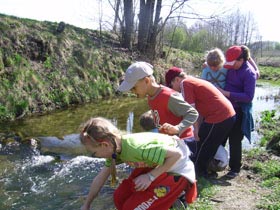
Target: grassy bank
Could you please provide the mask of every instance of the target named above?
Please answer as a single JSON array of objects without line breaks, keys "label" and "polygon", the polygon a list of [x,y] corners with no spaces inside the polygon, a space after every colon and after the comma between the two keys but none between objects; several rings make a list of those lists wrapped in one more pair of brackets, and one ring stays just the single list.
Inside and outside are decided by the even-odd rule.
[{"label": "grassy bank", "polygon": [[269,81],[269,83],[276,85],[280,85],[280,67],[263,66],[259,66],[260,70],[260,80],[263,81]]}]

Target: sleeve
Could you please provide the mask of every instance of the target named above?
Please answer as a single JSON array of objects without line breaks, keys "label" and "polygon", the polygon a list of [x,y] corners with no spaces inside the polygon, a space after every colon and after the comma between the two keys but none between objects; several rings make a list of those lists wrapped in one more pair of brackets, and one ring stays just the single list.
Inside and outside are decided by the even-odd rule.
[{"label": "sleeve", "polygon": [[198,113],[197,110],[184,100],[180,93],[175,93],[171,95],[170,98],[168,102],[168,107],[171,112],[177,116],[182,116],[183,118],[183,120],[177,125],[179,129],[179,132],[188,127],[189,127],[195,123],[198,117]]}]

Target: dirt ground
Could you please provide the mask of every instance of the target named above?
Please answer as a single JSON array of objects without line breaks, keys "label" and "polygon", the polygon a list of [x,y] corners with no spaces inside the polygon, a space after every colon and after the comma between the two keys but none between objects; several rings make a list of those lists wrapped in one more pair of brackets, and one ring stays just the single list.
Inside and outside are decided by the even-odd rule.
[{"label": "dirt ground", "polygon": [[215,196],[211,200],[213,203],[214,209],[221,210],[252,210],[257,209],[256,206],[262,198],[265,195],[269,194],[269,190],[260,187],[260,182],[256,176],[256,175],[251,172],[247,170],[242,170],[239,176],[233,179],[228,179],[224,177],[226,172],[220,172],[218,178],[210,181],[215,184],[219,189]]},{"label": "dirt ground", "polygon": [[227,170],[218,173],[218,177],[210,180],[214,184],[218,187],[218,192],[210,199],[213,203],[213,210],[253,210],[260,209],[256,207],[261,201],[266,196],[272,192],[267,188],[261,188],[261,182],[260,175],[253,172],[252,169],[252,163],[257,159],[261,162],[268,161],[270,159],[275,158],[280,161],[279,157],[273,155],[269,155],[265,155],[257,156],[258,157],[244,158],[243,163],[242,169],[238,177],[233,179],[229,179],[225,177]]}]

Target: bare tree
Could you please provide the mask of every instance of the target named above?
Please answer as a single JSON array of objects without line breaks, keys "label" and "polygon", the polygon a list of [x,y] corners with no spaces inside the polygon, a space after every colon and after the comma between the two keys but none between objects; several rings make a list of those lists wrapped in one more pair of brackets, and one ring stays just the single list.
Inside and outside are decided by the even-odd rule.
[{"label": "bare tree", "polygon": [[189,0],[179,0],[169,1],[170,5],[169,9],[170,8],[165,17],[165,19],[162,19],[161,14],[163,0],[140,0],[139,20],[138,35],[138,43],[137,47],[141,52],[145,52],[149,54],[154,56],[158,54],[157,50],[157,45],[159,45],[158,40],[158,36],[163,30],[168,20],[172,15],[176,11],[184,6],[184,4]]},{"label": "bare tree", "polygon": [[113,31],[116,32],[117,28],[117,24],[119,19],[119,15],[118,17],[120,6],[121,0],[116,0],[115,5],[114,7],[113,5],[114,12],[115,10],[115,14],[113,26]]},{"label": "bare tree", "polygon": [[132,42],[134,34],[134,19],[135,15],[134,8],[134,1],[130,0],[126,0],[120,1],[122,0],[115,0],[113,4],[110,0],[108,1],[115,13],[113,28],[113,32],[119,36],[120,43],[122,47],[130,49],[132,49]]},{"label": "bare tree", "polygon": [[[175,0],[171,1],[155,0],[139,0],[139,5],[137,0],[115,0],[115,8],[114,31],[117,31],[118,25],[121,39],[121,46],[129,49],[133,49],[133,38],[137,38],[137,50],[149,56],[156,56],[160,53],[159,48],[161,46],[159,42],[159,35],[163,31],[165,26],[169,20],[176,18],[177,22],[181,22],[182,19],[186,20],[191,19],[200,19],[202,24],[199,24],[199,28],[195,29],[199,34],[192,32],[188,35],[192,34],[196,37],[193,40],[193,46],[197,43],[200,47],[207,48],[217,47],[224,48],[233,44],[247,44],[251,42],[254,32],[255,24],[250,14],[246,16],[244,15],[238,10],[233,13],[222,18],[213,14],[210,16],[201,16],[194,12],[190,13],[181,11],[186,8],[188,0]],[[164,1],[168,5],[169,10],[164,12],[164,19],[161,14]],[[135,16],[135,8],[139,11],[137,16]],[[137,25],[137,20],[140,23]]]},{"label": "bare tree", "polygon": [[[140,52],[155,56],[157,55],[158,40],[158,36],[163,29],[167,21],[175,11],[183,7],[188,0],[175,0],[171,1],[165,1],[170,4],[170,9],[167,13],[163,21],[161,16],[162,4],[163,0],[140,0],[138,6],[136,0],[109,0],[108,2],[114,10],[115,16],[113,26],[113,31],[117,33],[119,29],[119,31],[121,46],[127,48],[132,49],[133,39],[137,34],[137,48]],[[139,9],[138,15],[135,19],[135,8]],[[136,24],[137,20],[139,21],[138,26],[136,31]]]},{"label": "bare tree", "polygon": [[138,43],[137,48],[142,52],[144,52],[146,50],[148,42],[149,34],[153,16],[154,9],[153,8],[155,1],[156,0],[140,0],[139,18],[138,35]]},{"label": "bare tree", "polygon": [[122,46],[126,48],[131,49],[132,47],[132,40],[134,28],[134,18],[133,5],[133,1],[129,0],[124,0],[124,17],[125,27],[123,31],[124,32],[123,37],[124,37],[123,40]]}]

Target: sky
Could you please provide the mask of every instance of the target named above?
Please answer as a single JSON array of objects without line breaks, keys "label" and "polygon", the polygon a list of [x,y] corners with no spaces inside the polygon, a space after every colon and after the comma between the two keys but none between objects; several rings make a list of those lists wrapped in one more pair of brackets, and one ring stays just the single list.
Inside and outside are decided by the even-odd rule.
[{"label": "sky", "polygon": [[[84,28],[96,29],[100,18],[99,12],[100,8],[100,4],[96,3],[101,1],[101,0],[0,0],[0,13],[25,18],[33,19],[43,21],[45,20],[53,22],[58,22],[63,21],[69,24]],[[242,11],[251,13],[257,25],[263,41],[276,41],[280,42],[280,30],[278,29],[280,17],[280,13],[277,0],[267,0],[263,1],[253,0],[189,0],[188,4],[198,13],[203,15],[207,15],[227,10],[228,11],[234,10],[238,7]],[[113,14],[112,12],[102,15],[102,20],[104,20],[112,18]],[[104,8],[106,4],[102,4],[104,11],[110,11],[110,8]],[[106,0],[102,0],[103,3],[108,1]],[[166,0],[162,2],[168,1]]]}]

